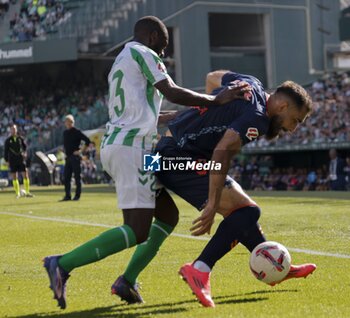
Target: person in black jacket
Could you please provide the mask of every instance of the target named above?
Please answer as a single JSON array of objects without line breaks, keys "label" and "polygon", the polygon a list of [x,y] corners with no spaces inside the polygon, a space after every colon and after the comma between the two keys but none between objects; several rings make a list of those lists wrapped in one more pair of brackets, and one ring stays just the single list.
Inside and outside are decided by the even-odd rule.
[{"label": "person in black jacket", "polygon": [[28,170],[26,164],[26,159],[27,155],[26,153],[27,147],[25,142],[23,138],[17,134],[17,126],[14,124],[10,126],[11,136],[6,139],[5,144],[4,155],[5,161],[9,163],[9,166],[14,190],[18,199],[20,196],[20,186],[18,178],[18,173],[22,174],[26,197],[34,197],[30,192],[30,182]]},{"label": "person in black jacket", "polygon": [[335,149],[331,149],[329,153],[330,158],[329,171],[330,186],[331,190],[340,191],[345,191],[346,189],[346,181],[345,168],[346,164],[344,159],[338,157],[337,150]]},{"label": "person in black jacket", "polygon": [[[74,176],[76,185],[76,190],[75,195],[73,199],[76,201],[80,199],[81,191],[81,167],[80,163],[81,159],[81,154],[90,143],[90,139],[85,135],[78,129],[74,127],[75,121],[73,115],[67,115],[65,118],[65,123],[66,129],[63,134],[63,142],[66,156],[66,160],[64,170],[64,174],[65,196],[61,201],[67,201],[71,200],[71,178],[74,172]],[[82,148],[81,146],[82,140],[85,144]]]}]

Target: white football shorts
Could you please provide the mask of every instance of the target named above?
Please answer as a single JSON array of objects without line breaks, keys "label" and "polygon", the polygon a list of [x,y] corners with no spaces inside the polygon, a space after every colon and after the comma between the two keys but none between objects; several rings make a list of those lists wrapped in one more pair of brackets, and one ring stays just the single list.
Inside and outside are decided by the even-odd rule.
[{"label": "white football shorts", "polygon": [[101,160],[104,170],[112,177],[115,182],[116,191],[118,200],[118,206],[120,209],[155,208],[156,191],[160,188],[160,186],[153,172],[143,170],[143,157],[146,153],[143,148],[114,144],[110,145],[105,145],[100,152]]}]

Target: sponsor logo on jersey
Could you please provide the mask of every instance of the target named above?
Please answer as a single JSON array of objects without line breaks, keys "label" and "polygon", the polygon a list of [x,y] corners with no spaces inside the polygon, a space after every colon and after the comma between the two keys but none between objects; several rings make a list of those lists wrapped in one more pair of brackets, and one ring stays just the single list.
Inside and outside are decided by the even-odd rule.
[{"label": "sponsor logo on jersey", "polygon": [[159,62],[157,65],[157,68],[164,73],[166,73],[166,68],[164,64]]},{"label": "sponsor logo on jersey", "polygon": [[258,138],[259,134],[258,129],[254,127],[249,127],[246,134],[246,137],[251,141],[257,138]]}]

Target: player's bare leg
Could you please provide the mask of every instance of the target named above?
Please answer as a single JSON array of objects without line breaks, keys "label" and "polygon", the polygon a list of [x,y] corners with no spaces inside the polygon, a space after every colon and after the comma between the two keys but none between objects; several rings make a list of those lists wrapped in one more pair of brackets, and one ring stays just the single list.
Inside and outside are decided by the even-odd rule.
[{"label": "player's bare leg", "polygon": [[[156,199],[155,218],[150,230],[149,236],[147,240],[144,244],[138,246],[130,261],[126,270],[123,275],[119,277],[119,285],[122,282],[132,286],[137,286],[137,278],[143,270],[152,260],[156,255],[161,245],[174,229],[178,222],[179,212],[173,200],[166,190],[162,189]],[[129,288],[127,289],[123,289],[123,294],[116,292],[114,292],[130,304],[142,302],[142,298],[137,288],[133,289]]]},{"label": "player's bare leg", "polygon": [[[105,231],[98,236],[82,245],[63,255],[49,256],[44,259],[44,267],[46,268],[50,282],[50,287],[54,293],[54,297],[58,302],[58,304],[63,310],[66,306],[66,283],[72,270],[79,267],[99,261],[111,255],[144,242],[148,236],[154,213],[154,209],[129,209],[123,210],[124,218],[124,225]],[[127,284],[120,284],[119,280],[119,290],[127,288],[135,288]]]},{"label": "player's bare leg", "polygon": [[[224,220],[220,225],[217,231],[197,260],[193,264],[189,263],[182,266],[179,273],[188,284],[202,305],[208,307],[214,307],[215,305],[211,297],[210,282],[210,274],[213,267],[217,261],[232,249],[240,242],[251,251],[259,244],[266,240],[257,221],[260,215],[260,210],[255,203],[242,189],[239,184],[233,181],[230,188],[224,188],[221,197],[218,213],[224,216]],[[316,269],[315,264],[306,264],[298,266],[292,265],[290,272],[284,280],[291,278],[306,277]]]},{"label": "player's bare leg", "polygon": [[[217,212],[226,217],[231,213],[228,211],[234,211],[239,208],[239,204],[236,204],[235,200],[241,200],[241,206],[247,205],[256,204],[243,190],[238,183],[234,182],[233,187],[233,191],[224,191],[221,200],[220,210]],[[294,265],[292,264],[289,272],[283,280],[278,283],[271,284],[269,285],[274,286],[277,284],[281,283],[286,280],[293,278],[306,278],[316,270],[316,265],[311,263],[310,264]],[[252,244],[250,249],[246,246],[249,250],[254,247],[262,242],[257,241]],[[244,246],[244,242],[240,242],[243,244]]]},{"label": "player's bare leg", "polygon": [[[202,305],[206,307],[216,307],[211,296],[210,277],[212,266],[199,259],[192,263],[188,263],[181,267],[179,273],[183,279],[187,283]],[[224,188],[222,192],[218,213],[227,218],[233,211],[241,209],[244,207],[256,206],[256,203],[244,192],[239,184],[233,181],[230,185]],[[224,251],[223,256],[239,242],[232,240],[228,246]]]}]

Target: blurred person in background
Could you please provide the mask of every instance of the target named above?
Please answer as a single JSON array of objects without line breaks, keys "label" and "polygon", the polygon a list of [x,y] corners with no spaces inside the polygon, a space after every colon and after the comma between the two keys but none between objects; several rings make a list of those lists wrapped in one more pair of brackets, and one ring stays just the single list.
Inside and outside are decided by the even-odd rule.
[{"label": "blurred person in background", "polygon": [[308,173],[307,177],[306,190],[308,190],[312,191],[316,189],[317,177],[316,171],[312,170]]},{"label": "blurred person in background", "polygon": [[5,13],[8,11],[9,7],[9,0],[0,0],[0,17]]},{"label": "blurred person in background", "polygon": [[56,164],[59,169],[59,177],[60,183],[63,183],[64,177],[64,168],[66,160],[65,159],[65,154],[62,148],[58,148],[56,155],[57,160]]},{"label": "blurred person in background", "polygon": [[345,162],[342,158],[338,157],[337,150],[332,148],[329,152],[330,161],[329,168],[329,174],[330,186],[331,190],[338,191],[345,191],[346,186],[345,175]]},{"label": "blurred person in background", "polygon": [[34,197],[30,192],[30,182],[28,170],[26,165],[27,153],[26,155],[27,146],[22,137],[18,135],[17,126],[14,124],[10,126],[11,136],[7,138],[5,142],[4,155],[5,161],[8,162],[12,179],[12,183],[16,194],[16,198],[20,198],[21,194],[20,186],[18,178],[18,173],[22,174],[26,197]]},{"label": "blurred person in background", "polygon": [[9,168],[7,163],[4,157],[3,157],[1,158],[0,159],[0,178],[7,179],[8,179],[8,168]]},{"label": "blurred person in background", "polygon": [[344,171],[346,175],[347,189],[350,190],[350,155],[348,155],[346,159],[346,165],[344,169]]},{"label": "blurred person in background", "polygon": [[316,187],[316,191],[324,191],[329,190],[328,183],[328,171],[323,168],[319,168],[318,170],[317,168],[317,178]]},{"label": "blurred person in background", "polygon": [[93,162],[93,163],[95,162],[96,152],[96,147],[94,142],[91,142],[89,146],[86,151],[87,156],[89,161]]},{"label": "blurred person in background", "polygon": [[[61,201],[71,201],[71,180],[73,172],[74,176],[76,185],[76,191],[73,200],[78,201],[81,195],[81,154],[85,151],[87,147],[90,143],[90,139],[85,135],[78,129],[74,127],[75,121],[73,115],[67,115],[64,122],[66,129],[63,134],[63,142],[66,155],[65,165],[64,170],[64,174],[65,196]],[[85,141],[85,145],[81,148],[81,143]]]}]

